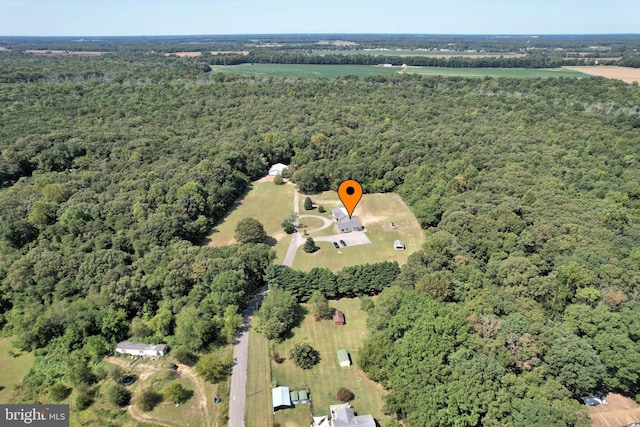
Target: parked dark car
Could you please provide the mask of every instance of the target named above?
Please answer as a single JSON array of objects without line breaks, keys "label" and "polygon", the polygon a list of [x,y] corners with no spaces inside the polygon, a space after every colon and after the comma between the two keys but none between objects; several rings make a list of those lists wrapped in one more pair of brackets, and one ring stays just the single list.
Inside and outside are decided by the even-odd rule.
[{"label": "parked dark car", "polygon": [[344,240],[340,240],[340,243],[343,247],[348,245],[346,243]]},{"label": "parked dark car", "polygon": [[333,242],[333,246],[334,245],[336,249],[339,249],[340,247],[338,243],[337,242]]}]

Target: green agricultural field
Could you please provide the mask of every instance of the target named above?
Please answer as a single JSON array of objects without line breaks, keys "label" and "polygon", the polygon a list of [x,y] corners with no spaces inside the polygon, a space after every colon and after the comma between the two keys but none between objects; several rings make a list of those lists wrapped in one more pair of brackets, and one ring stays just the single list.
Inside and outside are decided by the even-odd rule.
[{"label": "green agricultural field", "polygon": [[[366,322],[366,314],[360,309],[360,299],[344,299],[330,302],[331,306],[345,313],[346,326],[334,326],[332,320],[315,321],[311,315],[306,316],[302,324],[292,330],[292,337],[281,343],[275,345],[275,349],[286,360],[280,364],[271,363],[272,380],[274,384],[288,386],[291,390],[309,388],[312,405],[309,408],[314,416],[327,415],[329,405],[339,403],[336,397],[337,389],[344,387],[354,392],[355,398],[351,403],[355,411],[361,414],[372,414],[382,426],[389,419],[382,413],[384,392],[380,385],[368,379],[365,373],[355,365],[363,338],[367,335]],[[297,368],[288,357],[291,349],[297,342],[307,342],[320,353],[321,361],[309,371]],[[347,349],[354,365],[348,367],[339,367],[335,351],[342,348]],[[281,425],[289,425],[294,421],[288,417],[300,417],[293,411],[284,410],[276,414]],[[253,358],[253,350],[249,353]]]},{"label": "green agricultural field", "polygon": [[497,77],[518,78],[538,78],[561,77],[567,77],[580,78],[585,77],[584,74],[563,68],[541,69],[517,68],[461,68],[439,67],[407,67],[401,72],[406,73],[412,73],[424,75],[432,75],[453,76],[477,78],[488,77],[499,78]]},{"label": "green agricultural field", "polygon": [[362,78],[374,75],[385,75],[394,74],[403,68],[399,67],[384,67],[364,65],[326,65],[304,64],[242,64],[231,66],[212,66],[212,72],[218,72],[244,75],[274,77],[293,78],[335,78],[350,75],[355,75]]},{"label": "green agricultural field", "polygon": [[[317,242],[320,250],[312,254],[307,254],[300,248],[291,267],[306,271],[316,267],[327,267],[333,271],[337,271],[347,266],[384,261],[396,261],[400,264],[404,264],[410,254],[419,249],[425,241],[424,233],[420,227],[415,217],[401,198],[395,193],[374,194],[365,194],[353,213],[363,224],[366,228],[366,233],[372,244],[342,247],[337,251],[330,242]],[[341,205],[336,192],[330,191],[311,196],[313,201],[318,205],[323,205],[326,210],[324,214],[317,213],[317,209],[305,213],[331,218],[331,208]],[[333,226],[324,230],[311,234],[312,237],[336,235],[337,231]],[[406,250],[395,250],[392,243],[397,239],[402,240],[406,246]],[[302,207],[304,197],[300,197],[300,213],[305,212]]]},{"label": "green agricultural field", "polygon": [[11,398],[14,386],[20,384],[25,374],[29,371],[35,360],[33,353],[29,352],[24,352],[16,349],[12,346],[13,338],[7,337],[5,338],[0,338],[0,370],[0,403],[12,403]]},{"label": "green agricultural field", "polygon": [[400,72],[428,75],[454,76],[475,78],[484,77],[535,78],[562,77],[572,77],[576,78],[585,77],[584,74],[564,68],[550,69],[502,68],[461,68],[439,67],[403,67],[399,66],[387,67],[364,65],[325,65],[303,64],[242,64],[231,66],[212,66],[213,72],[217,72],[244,75],[289,78],[335,78],[350,75],[355,75],[362,78],[374,75],[388,75]]},{"label": "green agricultural field", "polygon": [[230,211],[221,222],[214,227],[212,232],[207,238],[209,246],[220,246],[235,243],[234,237],[236,224],[245,217],[252,217],[262,223],[268,236],[276,240],[275,250],[277,255],[277,260],[281,260],[284,255],[293,236],[285,234],[281,225],[283,219],[293,213],[293,198],[294,186],[290,184],[280,185],[275,185],[271,177],[267,177],[252,183],[251,188],[245,196],[234,204]]}]

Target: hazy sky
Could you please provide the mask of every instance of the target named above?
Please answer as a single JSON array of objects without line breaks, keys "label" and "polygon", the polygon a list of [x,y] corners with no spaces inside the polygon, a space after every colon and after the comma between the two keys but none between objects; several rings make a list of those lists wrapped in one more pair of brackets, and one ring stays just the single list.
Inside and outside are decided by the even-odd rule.
[{"label": "hazy sky", "polygon": [[640,0],[450,0],[395,1],[391,0],[96,0],[0,0],[0,35],[47,35],[62,36],[113,35],[254,34],[275,33],[404,33],[449,34],[529,34],[640,33]]}]

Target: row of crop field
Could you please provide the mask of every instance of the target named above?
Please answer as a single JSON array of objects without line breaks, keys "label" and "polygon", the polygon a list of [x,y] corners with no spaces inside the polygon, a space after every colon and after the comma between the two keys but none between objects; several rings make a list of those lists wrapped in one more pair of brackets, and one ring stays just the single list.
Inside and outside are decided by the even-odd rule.
[{"label": "row of crop field", "polygon": [[236,74],[250,76],[256,76],[290,78],[327,78],[332,79],[347,76],[357,76],[361,78],[382,75],[389,75],[401,72],[429,75],[455,76],[475,78],[491,77],[496,78],[502,77],[515,78],[585,77],[585,74],[564,68],[550,69],[498,68],[461,68],[439,67],[413,67],[391,66],[349,65],[285,64],[242,64],[231,66],[212,66],[213,72]]}]

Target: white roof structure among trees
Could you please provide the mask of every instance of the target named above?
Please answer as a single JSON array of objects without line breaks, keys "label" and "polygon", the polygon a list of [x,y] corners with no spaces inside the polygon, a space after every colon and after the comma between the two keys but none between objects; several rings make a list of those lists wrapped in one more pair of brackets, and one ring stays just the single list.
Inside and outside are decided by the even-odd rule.
[{"label": "white roof structure among trees", "polygon": [[272,165],[269,171],[269,175],[271,176],[282,175],[284,171],[288,168],[288,166],[281,163],[277,163],[273,165]]}]

